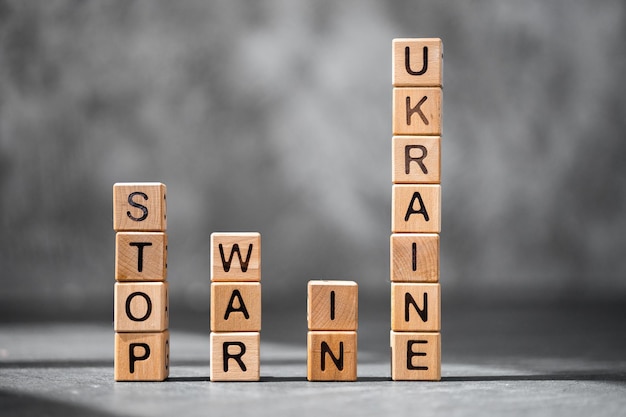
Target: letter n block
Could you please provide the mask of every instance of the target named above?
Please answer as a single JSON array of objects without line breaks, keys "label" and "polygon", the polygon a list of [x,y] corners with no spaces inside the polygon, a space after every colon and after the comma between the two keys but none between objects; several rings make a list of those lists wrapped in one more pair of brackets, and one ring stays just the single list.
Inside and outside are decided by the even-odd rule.
[{"label": "letter n block", "polygon": [[118,232],[116,235],[116,248],[115,279],[118,281],[165,281],[167,277],[167,234],[163,232]]},{"label": "letter n block", "polygon": [[261,237],[259,233],[253,232],[249,233],[211,233],[211,281],[253,281],[257,282],[261,280]]},{"label": "letter n block", "polygon": [[113,187],[113,198],[114,204],[113,211],[114,231],[164,231],[167,229],[166,186],[161,183],[116,183]]},{"label": "letter n block", "polygon": [[441,378],[441,354],[440,333],[396,332],[390,331],[391,354],[391,376],[393,380],[408,380],[439,381]]},{"label": "letter n block", "polygon": [[168,282],[120,283],[115,283],[114,298],[114,327],[116,332],[160,332],[168,328],[169,320],[168,289]]},{"label": "letter n block", "polygon": [[392,233],[440,233],[441,225],[441,185],[393,185],[392,192]]},{"label": "letter n block", "polygon": [[169,331],[165,331],[156,333],[115,333],[114,379],[117,381],[163,381],[169,376]]},{"label": "letter n block", "polygon": [[420,331],[432,332],[440,330],[440,284],[420,283],[391,283],[391,329],[394,331]]},{"label": "letter n block", "polygon": [[260,332],[244,332],[218,333],[212,332],[210,335],[210,377],[211,381],[258,381],[260,377]]},{"label": "letter n block", "polygon": [[317,280],[313,280],[308,283],[307,309],[308,327],[309,330],[331,330],[356,331],[358,326],[358,286],[356,282],[352,281],[341,281],[335,280],[331,281]]},{"label": "letter n block", "polygon": [[356,381],[357,377],[357,333],[354,331],[309,331],[307,336],[307,379],[310,381]]},{"label": "letter n block", "polygon": [[212,332],[257,332],[261,330],[261,284],[257,282],[213,282],[211,285],[211,306],[210,319]]}]

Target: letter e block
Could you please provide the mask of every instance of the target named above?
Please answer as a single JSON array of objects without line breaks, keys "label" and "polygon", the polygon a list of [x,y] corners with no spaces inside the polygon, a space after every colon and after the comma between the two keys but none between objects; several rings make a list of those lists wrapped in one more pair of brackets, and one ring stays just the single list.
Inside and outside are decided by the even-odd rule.
[{"label": "letter e block", "polygon": [[249,332],[256,332],[261,330],[261,284],[256,282],[243,282],[239,283],[229,282],[213,282],[211,285],[211,331],[216,332],[240,332],[244,331]]},{"label": "letter e block", "polygon": [[116,235],[116,260],[115,279],[118,281],[165,281],[167,277],[167,234],[163,232],[118,232]]},{"label": "letter e block", "polygon": [[441,138],[438,136],[394,136],[392,140],[392,181],[394,184],[399,183],[428,183],[437,184],[441,182],[440,173],[440,150]]},{"label": "letter e block", "polygon": [[114,379],[117,381],[163,381],[169,376],[169,332],[167,330],[157,333],[115,333]]},{"label": "letter e block", "polygon": [[116,183],[113,187],[113,219],[115,231],[167,231],[166,186],[161,183]]},{"label": "letter e block", "polygon": [[315,280],[308,283],[307,311],[308,325],[308,330],[331,330],[356,331],[358,326],[358,286],[356,282],[352,281],[333,281]]},{"label": "letter e block", "polygon": [[391,329],[395,331],[426,331],[428,332],[440,330],[440,284],[391,283]]},{"label": "letter e block", "polygon": [[218,333],[212,332],[210,335],[210,377],[211,381],[258,381],[260,377],[260,332],[246,332]]},{"label": "letter e block", "polygon": [[441,88],[435,87],[423,88],[393,88],[392,126],[393,135],[441,135],[441,108],[442,92]]},{"label": "letter e block", "polygon": [[253,232],[251,233],[213,233],[211,236],[211,281],[261,281],[261,237],[259,233]]},{"label": "letter e block", "polygon": [[391,267],[390,276],[392,282],[430,282],[435,283],[439,281],[440,247],[438,234],[413,234],[403,233],[401,234],[392,234],[390,238],[390,249]]},{"label": "letter e block", "polygon": [[442,86],[442,73],[443,47],[441,39],[437,38],[420,38],[416,39],[393,39],[393,86]]},{"label": "letter e block", "polygon": [[169,320],[168,291],[168,282],[146,282],[144,283],[116,283],[114,293],[114,327],[116,332],[159,332],[168,328]]},{"label": "letter e block", "polygon": [[357,333],[354,331],[309,331],[307,336],[307,379],[310,381],[356,381],[357,377]]},{"label": "letter e block", "polygon": [[392,233],[439,233],[441,228],[441,189],[440,185],[393,185],[392,192]]},{"label": "letter e block", "polygon": [[391,376],[393,380],[434,381],[439,381],[441,378],[441,352],[440,333],[427,333],[397,332],[391,331],[390,335],[391,349]]}]

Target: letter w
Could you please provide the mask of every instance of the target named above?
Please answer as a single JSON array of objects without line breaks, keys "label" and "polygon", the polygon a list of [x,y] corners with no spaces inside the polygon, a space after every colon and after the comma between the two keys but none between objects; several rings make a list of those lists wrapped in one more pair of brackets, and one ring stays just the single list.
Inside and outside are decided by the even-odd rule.
[{"label": "letter w", "polygon": [[239,245],[235,243],[232,248],[229,257],[228,262],[225,257],[223,245],[219,243],[219,249],[223,265],[224,271],[229,273],[234,255],[235,251],[236,252],[240,263],[242,272],[247,272],[248,266],[253,248],[253,244],[249,244],[247,255],[245,261],[242,258],[240,250]]}]

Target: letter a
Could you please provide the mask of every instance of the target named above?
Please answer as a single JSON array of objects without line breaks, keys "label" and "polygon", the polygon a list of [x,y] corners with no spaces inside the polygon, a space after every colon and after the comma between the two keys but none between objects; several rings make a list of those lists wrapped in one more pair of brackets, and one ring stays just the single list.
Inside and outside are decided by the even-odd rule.
[{"label": "letter a", "polygon": [[[405,222],[409,220],[410,216],[413,214],[423,214],[425,221],[429,221],[429,217],[428,213],[424,204],[420,193],[416,191],[413,195],[405,216]],[[419,210],[415,210],[413,207],[416,199],[420,205]]]}]

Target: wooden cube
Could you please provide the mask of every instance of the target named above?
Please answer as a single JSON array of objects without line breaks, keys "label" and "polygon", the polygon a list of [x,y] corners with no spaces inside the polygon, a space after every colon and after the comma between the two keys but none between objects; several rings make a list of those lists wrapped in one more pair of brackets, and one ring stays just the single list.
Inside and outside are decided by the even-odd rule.
[{"label": "wooden cube", "polygon": [[116,235],[116,248],[115,279],[118,281],[165,281],[167,277],[167,234],[163,232],[118,232]]},{"label": "wooden cube", "polygon": [[441,182],[440,173],[440,150],[441,138],[438,136],[394,136],[392,142],[392,181],[394,184],[399,183],[431,183],[436,184]]},{"label": "wooden cube", "polygon": [[115,333],[114,378],[117,381],[163,381],[169,376],[169,330],[156,333]]},{"label": "wooden cube", "polygon": [[440,247],[439,238],[439,234],[416,234],[403,233],[399,234],[392,234],[390,238],[390,252],[391,266],[390,277],[392,282],[430,282],[435,283],[439,281]]},{"label": "wooden cube", "polygon": [[116,332],[130,332],[134,333],[143,332],[160,332],[168,328],[169,320],[168,289],[168,282],[144,282],[142,283],[116,283],[114,291],[114,327]]},{"label": "wooden cube", "polygon": [[215,281],[261,281],[261,237],[259,233],[253,232],[248,233],[215,233],[211,234],[211,279]]},{"label": "wooden cube", "polygon": [[211,296],[210,315],[211,331],[216,332],[257,332],[261,330],[261,284],[257,282],[213,282],[211,285]]},{"label": "wooden cube", "polygon": [[412,39],[393,39],[393,70],[392,77],[394,86],[442,86],[442,75],[443,47],[441,39],[435,38],[416,38]]},{"label": "wooden cube", "polygon": [[440,290],[440,284],[422,283],[391,283],[391,330],[396,331],[433,332],[440,330],[441,305]]},{"label": "wooden cube", "polygon": [[357,333],[354,331],[309,331],[307,337],[307,379],[310,381],[356,381],[357,377]]},{"label": "wooden cube", "polygon": [[167,227],[166,190],[166,186],[161,183],[116,183],[113,187],[113,214],[114,230],[119,231],[166,231]]},{"label": "wooden cube", "polygon": [[393,380],[405,380],[438,381],[441,379],[441,333],[401,332],[390,331],[391,353],[391,376]]},{"label": "wooden cube", "polygon": [[441,112],[442,90],[438,87],[403,87],[393,89],[392,130],[394,135],[441,135]]},{"label": "wooden cube", "polygon": [[391,228],[393,233],[439,233],[441,228],[441,186],[428,184],[424,185],[393,185],[392,192],[392,224]]},{"label": "wooden cube", "polygon": [[307,311],[308,325],[308,330],[342,330],[347,331],[352,330],[356,331],[358,327],[358,286],[356,282],[352,281],[333,281],[315,280],[308,283]]},{"label": "wooden cube", "polygon": [[210,377],[211,381],[258,381],[260,377],[260,332],[243,332],[221,333],[212,332],[210,335]]}]

